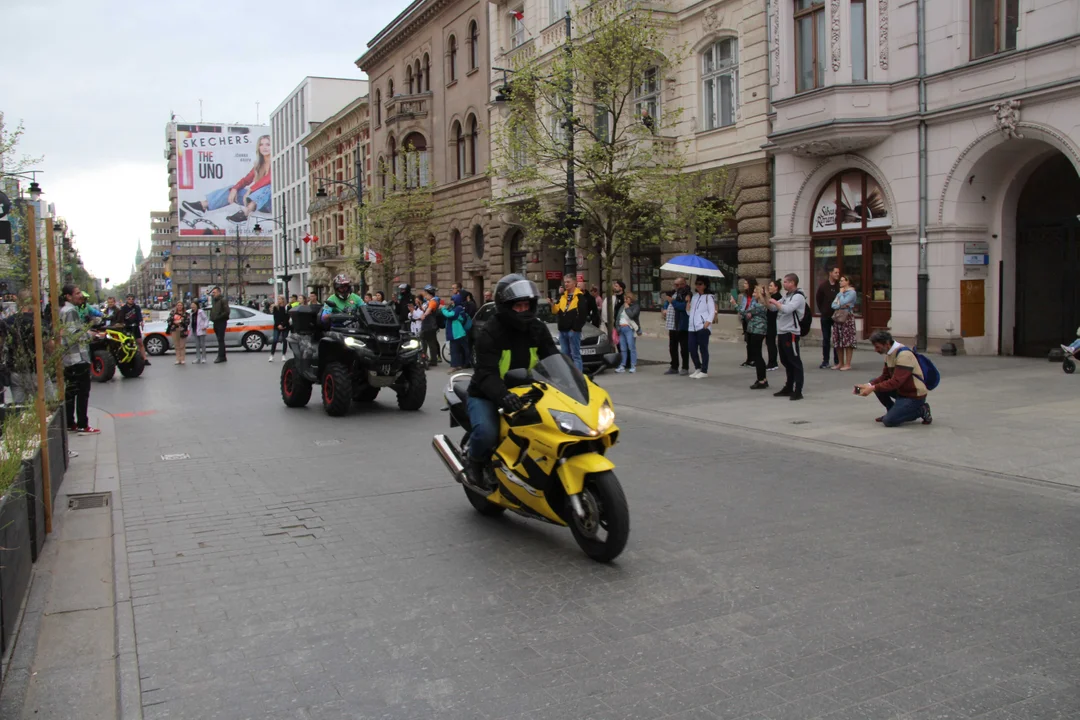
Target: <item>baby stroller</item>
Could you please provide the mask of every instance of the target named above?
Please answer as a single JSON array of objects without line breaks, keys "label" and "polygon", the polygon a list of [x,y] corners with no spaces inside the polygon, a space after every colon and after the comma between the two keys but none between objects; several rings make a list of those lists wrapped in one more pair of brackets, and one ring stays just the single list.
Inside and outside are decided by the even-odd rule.
[{"label": "baby stroller", "polygon": [[1076,364],[1075,359],[1080,359],[1080,327],[1077,331],[1078,338],[1072,344],[1060,346],[1065,355],[1063,362],[1063,371],[1067,374],[1073,374],[1076,369]]}]

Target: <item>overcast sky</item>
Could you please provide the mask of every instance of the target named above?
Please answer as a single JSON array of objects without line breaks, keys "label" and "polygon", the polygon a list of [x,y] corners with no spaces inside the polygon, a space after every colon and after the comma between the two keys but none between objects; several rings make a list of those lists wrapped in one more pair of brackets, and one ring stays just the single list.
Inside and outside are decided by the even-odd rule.
[{"label": "overcast sky", "polygon": [[174,111],[179,121],[198,122],[200,98],[205,122],[267,122],[271,112],[307,75],[364,78],[354,64],[370,39],[409,4],[409,0],[321,0],[317,3],[278,0],[244,3],[198,0],[174,3],[143,0],[0,0],[5,60],[0,77],[0,107],[10,128],[22,120],[26,127],[20,152],[44,158],[39,179],[47,198],[69,222],[86,267],[97,276],[118,283],[128,276],[138,241],[149,250],[150,211],[168,209],[165,125]]}]

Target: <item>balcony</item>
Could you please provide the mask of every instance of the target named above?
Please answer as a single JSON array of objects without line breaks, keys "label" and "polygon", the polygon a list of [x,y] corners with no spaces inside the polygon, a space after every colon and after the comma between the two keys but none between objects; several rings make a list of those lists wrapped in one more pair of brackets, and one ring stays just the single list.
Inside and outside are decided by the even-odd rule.
[{"label": "balcony", "polygon": [[411,120],[423,120],[429,116],[432,98],[431,92],[409,95],[396,95],[384,104],[386,124],[390,125]]},{"label": "balcony", "polygon": [[314,257],[316,261],[323,261],[338,258],[343,256],[343,248],[337,244],[328,244],[315,247],[314,252]]},{"label": "balcony", "polygon": [[894,88],[880,84],[830,86],[776,100],[772,103],[777,113],[769,139],[774,148],[802,157],[823,157],[864,150],[883,142],[895,130],[887,118],[913,112],[916,107],[915,85]]}]

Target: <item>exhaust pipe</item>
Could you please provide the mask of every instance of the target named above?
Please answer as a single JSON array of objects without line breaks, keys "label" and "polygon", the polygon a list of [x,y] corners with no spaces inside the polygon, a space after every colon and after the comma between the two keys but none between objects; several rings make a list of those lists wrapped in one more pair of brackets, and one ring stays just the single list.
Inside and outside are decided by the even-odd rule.
[{"label": "exhaust pipe", "polygon": [[440,434],[433,437],[432,445],[435,450],[455,480],[460,483],[465,484],[465,467],[461,456],[457,448],[449,441],[445,435]]}]

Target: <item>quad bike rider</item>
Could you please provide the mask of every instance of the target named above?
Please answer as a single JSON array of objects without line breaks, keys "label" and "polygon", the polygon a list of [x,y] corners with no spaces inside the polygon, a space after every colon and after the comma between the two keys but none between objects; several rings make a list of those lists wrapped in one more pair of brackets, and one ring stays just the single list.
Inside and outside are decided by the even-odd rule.
[{"label": "quad bike rider", "polygon": [[146,364],[140,352],[136,339],[122,324],[116,322],[117,315],[113,312],[111,321],[96,308],[85,305],[79,308],[79,316],[91,325],[91,340],[89,346],[91,361],[91,380],[98,382],[107,382],[113,378],[118,368],[125,378],[140,377]]},{"label": "quad bike rider", "polygon": [[403,333],[392,307],[380,303],[368,304],[351,291],[351,282],[346,275],[334,277],[334,293],[321,308],[303,305],[289,311],[292,330],[290,338],[293,354],[282,367],[281,380],[282,399],[287,407],[302,407],[309,401],[313,385],[321,384],[324,410],[331,416],[345,415],[353,402],[373,402],[382,388],[391,388],[397,395],[399,409],[412,411],[419,410],[426,396],[426,375],[420,361],[420,342]]}]

